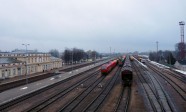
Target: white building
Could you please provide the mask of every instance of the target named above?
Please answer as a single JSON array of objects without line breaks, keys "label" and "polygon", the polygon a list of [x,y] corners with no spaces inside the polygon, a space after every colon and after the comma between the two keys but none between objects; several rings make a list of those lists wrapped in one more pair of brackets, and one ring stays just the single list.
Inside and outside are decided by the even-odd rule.
[{"label": "white building", "polygon": [[53,57],[49,54],[47,53],[29,52],[28,53],[22,52],[15,52],[1,53],[0,51],[0,78],[5,78],[12,77],[20,75],[26,75],[26,70],[28,75],[31,74],[40,72],[49,71],[53,69],[62,67],[62,60],[58,58]]}]

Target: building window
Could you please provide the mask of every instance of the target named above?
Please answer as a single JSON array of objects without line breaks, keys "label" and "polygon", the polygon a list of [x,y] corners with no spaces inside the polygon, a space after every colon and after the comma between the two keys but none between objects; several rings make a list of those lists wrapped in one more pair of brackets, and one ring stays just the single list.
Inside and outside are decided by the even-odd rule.
[{"label": "building window", "polygon": [[5,70],[2,70],[2,78],[5,78]]},{"label": "building window", "polygon": [[31,72],[33,72],[33,65],[31,68]]},{"label": "building window", "polygon": [[16,75],[16,69],[13,69],[13,75]]},{"label": "building window", "polygon": [[11,70],[9,70],[11,69],[7,70],[8,74],[8,76],[11,76]]},{"label": "building window", "polygon": [[28,63],[30,63],[30,59],[28,57],[27,60],[28,58]]},{"label": "building window", "polygon": [[27,72],[29,75],[30,71],[30,65],[28,68],[28,72]]},{"label": "building window", "polygon": [[24,69],[23,67],[22,70],[22,75],[25,74]]},{"label": "building window", "polygon": [[37,66],[35,66],[35,72],[37,72]]}]

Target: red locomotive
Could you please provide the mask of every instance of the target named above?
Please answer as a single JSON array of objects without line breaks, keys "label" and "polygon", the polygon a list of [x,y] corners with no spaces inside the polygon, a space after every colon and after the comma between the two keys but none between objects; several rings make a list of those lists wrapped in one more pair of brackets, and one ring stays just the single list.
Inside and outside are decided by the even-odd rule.
[{"label": "red locomotive", "polygon": [[106,64],[102,65],[101,70],[102,75],[103,74],[107,74],[117,65],[118,61],[117,60],[113,60],[115,61],[112,61]]}]

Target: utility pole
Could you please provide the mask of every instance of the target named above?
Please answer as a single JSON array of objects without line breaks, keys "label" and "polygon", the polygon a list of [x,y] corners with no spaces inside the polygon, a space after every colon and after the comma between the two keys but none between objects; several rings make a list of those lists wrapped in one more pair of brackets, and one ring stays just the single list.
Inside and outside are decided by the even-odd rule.
[{"label": "utility pole", "polygon": [[156,41],[157,51],[158,54],[158,43],[160,42]]},{"label": "utility pole", "polygon": [[186,22],[183,21],[179,22],[180,28],[181,41],[179,46],[180,54],[180,58],[182,61],[185,57],[185,50],[184,37],[184,27],[185,23]]},{"label": "utility pole", "polygon": [[72,74],[73,72],[73,47],[72,49]]},{"label": "utility pole", "polygon": [[96,52],[95,50],[94,61],[94,66],[96,62]]},{"label": "utility pole", "polygon": [[110,58],[111,56],[111,46],[110,48]]},{"label": "utility pole", "polygon": [[29,44],[22,44],[24,47],[25,45],[26,51],[25,63],[26,69],[26,75],[25,73],[26,77],[26,84],[28,84],[28,76],[27,71],[28,73],[27,68],[27,61],[28,55],[27,50],[27,46],[31,45]]},{"label": "utility pole", "polygon": [[158,60],[158,43],[160,42],[156,41],[157,51],[157,62]]}]

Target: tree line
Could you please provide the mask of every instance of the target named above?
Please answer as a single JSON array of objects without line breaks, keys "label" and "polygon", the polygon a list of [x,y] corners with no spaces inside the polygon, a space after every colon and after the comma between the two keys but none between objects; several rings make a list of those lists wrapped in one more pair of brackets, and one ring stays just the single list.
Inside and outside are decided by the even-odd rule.
[{"label": "tree line", "polygon": [[83,49],[75,48],[71,49],[67,48],[60,54],[58,50],[54,49],[50,50],[49,53],[53,56],[59,58],[60,58],[66,63],[70,63],[74,62],[73,63],[85,61],[89,60],[93,60],[93,61],[98,58],[102,58],[102,55],[98,53],[99,52],[93,50],[93,51],[90,50],[85,52]]},{"label": "tree line", "polygon": [[149,54],[149,58],[150,60],[162,63],[166,63],[171,65],[175,64],[176,60],[174,54],[173,56],[174,53],[170,51],[161,51],[161,50],[157,52],[150,52]]}]

